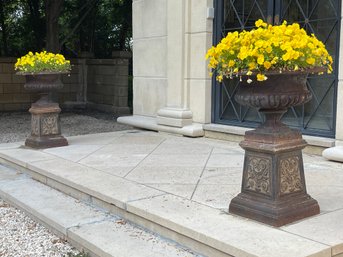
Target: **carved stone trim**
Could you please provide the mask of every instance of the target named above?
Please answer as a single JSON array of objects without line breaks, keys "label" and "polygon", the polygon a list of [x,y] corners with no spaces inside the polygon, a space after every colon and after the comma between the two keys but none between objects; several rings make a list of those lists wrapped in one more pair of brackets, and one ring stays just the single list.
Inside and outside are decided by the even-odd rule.
[{"label": "carved stone trim", "polygon": [[32,115],[31,118],[31,134],[34,136],[39,136],[40,127],[39,116],[35,115]]},{"label": "carved stone trim", "polygon": [[244,180],[244,189],[248,190],[267,195],[271,195],[271,176],[272,166],[271,159],[261,157],[251,156],[247,156],[245,167],[246,169],[246,174]]},{"label": "carved stone trim", "polygon": [[42,133],[42,135],[55,135],[59,134],[58,121],[58,114],[51,114],[49,115],[43,115],[41,119]]},{"label": "carved stone trim", "polygon": [[281,195],[302,191],[303,189],[303,184],[301,179],[300,170],[300,160],[299,156],[292,156],[294,157],[290,157],[280,160],[280,191]]}]

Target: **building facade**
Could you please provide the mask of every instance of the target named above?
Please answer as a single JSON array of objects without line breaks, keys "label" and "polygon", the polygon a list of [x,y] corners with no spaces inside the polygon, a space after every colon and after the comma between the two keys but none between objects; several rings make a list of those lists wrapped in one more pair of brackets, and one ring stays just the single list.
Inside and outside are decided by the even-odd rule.
[{"label": "building facade", "polygon": [[285,0],[243,0],[239,1],[221,0],[133,0],[133,71],[134,79],[133,102],[133,117],[121,117],[118,121],[139,127],[189,136],[204,136],[222,135],[241,136],[248,129],[256,126],[262,120],[256,110],[240,106],[233,100],[238,81],[230,80],[219,84],[209,76],[205,56],[207,50],[229,32],[234,30],[251,29],[258,18],[276,24],[283,20],[300,23],[309,33],[315,33],[317,37],[325,43],[335,62],[334,72],[329,75],[308,77],[308,85],[313,95],[312,101],[302,106],[290,109],[282,120],[289,125],[301,129],[310,144],[327,147],[343,143],[343,71],[340,64],[342,54],[340,40],[341,34],[341,0],[311,0],[307,1]]}]

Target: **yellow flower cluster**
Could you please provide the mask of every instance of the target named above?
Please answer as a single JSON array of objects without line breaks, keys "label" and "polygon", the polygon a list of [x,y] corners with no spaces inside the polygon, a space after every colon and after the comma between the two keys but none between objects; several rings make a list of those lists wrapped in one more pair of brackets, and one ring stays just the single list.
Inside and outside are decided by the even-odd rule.
[{"label": "yellow flower cluster", "polygon": [[30,52],[24,56],[20,58],[18,58],[15,64],[15,70],[26,73],[50,72],[68,72],[71,68],[70,61],[65,59],[63,55],[59,54],[55,54],[44,51],[43,52],[32,54],[34,53]]},{"label": "yellow flower cluster", "polygon": [[295,71],[305,69],[310,69],[316,67],[325,67],[328,73],[332,73],[332,66],[333,60],[326,49],[324,44],[316,38],[314,34],[310,35],[296,23],[288,26],[286,20],[280,25],[271,26],[259,19],[255,24],[257,28],[250,31],[234,32],[229,33],[218,45],[209,49],[206,55],[206,59],[209,59],[209,68],[216,71],[216,79],[221,82],[224,77],[233,78],[234,75],[239,76],[244,75],[248,75],[248,81],[251,83],[250,75],[255,74],[258,81],[263,81],[267,79],[266,72],[270,70],[283,71]]}]

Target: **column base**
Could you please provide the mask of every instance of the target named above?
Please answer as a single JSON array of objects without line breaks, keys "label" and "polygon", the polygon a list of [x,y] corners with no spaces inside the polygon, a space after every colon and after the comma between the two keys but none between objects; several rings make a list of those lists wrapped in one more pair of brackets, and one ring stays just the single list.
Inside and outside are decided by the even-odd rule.
[{"label": "column base", "polygon": [[174,108],[164,108],[158,111],[157,120],[157,124],[160,125],[166,126],[177,127],[181,128],[187,126],[192,125],[193,121],[192,120],[192,112],[189,110]]},{"label": "column base", "polygon": [[229,208],[229,212],[237,215],[258,221],[272,226],[279,227],[292,222],[315,215],[320,213],[320,209],[317,201],[307,194],[294,195],[281,200],[275,201],[243,193],[239,193],[231,202]]},{"label": "column base", "polygon": [[35,136],[31,136],[25,140],[25,146],[38,149],[45,148],[60,147],[69,145],[68,144],[68,142],[66,138],[65,138],[61,135],[57,136],[43,136],[39,137]]}]

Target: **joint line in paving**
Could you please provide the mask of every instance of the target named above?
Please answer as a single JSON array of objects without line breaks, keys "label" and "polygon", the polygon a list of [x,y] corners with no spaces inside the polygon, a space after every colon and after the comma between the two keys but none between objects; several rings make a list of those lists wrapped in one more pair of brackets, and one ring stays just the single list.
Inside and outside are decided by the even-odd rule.
[{"label": "joint line in paving", "polygon": [[130,203],[139,201],[147,199],[151,199],[162,196],[170,194],[168,193],[163,193],[161,194],[160,194],[152,196],[144,197],[136,199],[130,200],[125,203],[125,209],[127,209],[127,204]]},{"label": "joint line in paving", "polygon": [[214,150],[213,146],[209,154],[205,164],[200,175],[195,187],[193,192],[190,198],[190,200],[192,200],[195,193],[202,177],[207,166],[209,160],[213,152],[213,148]]},{"label": "joint line in paving", "polygon": [[128,172],[125,176],[122,177],[125,178],[134,170],[147,158],[152,154],[150,153],[153,153],[161,144],[167,140],[165,137],[158,145],[154,148],[141,160],[131,169]]}]

